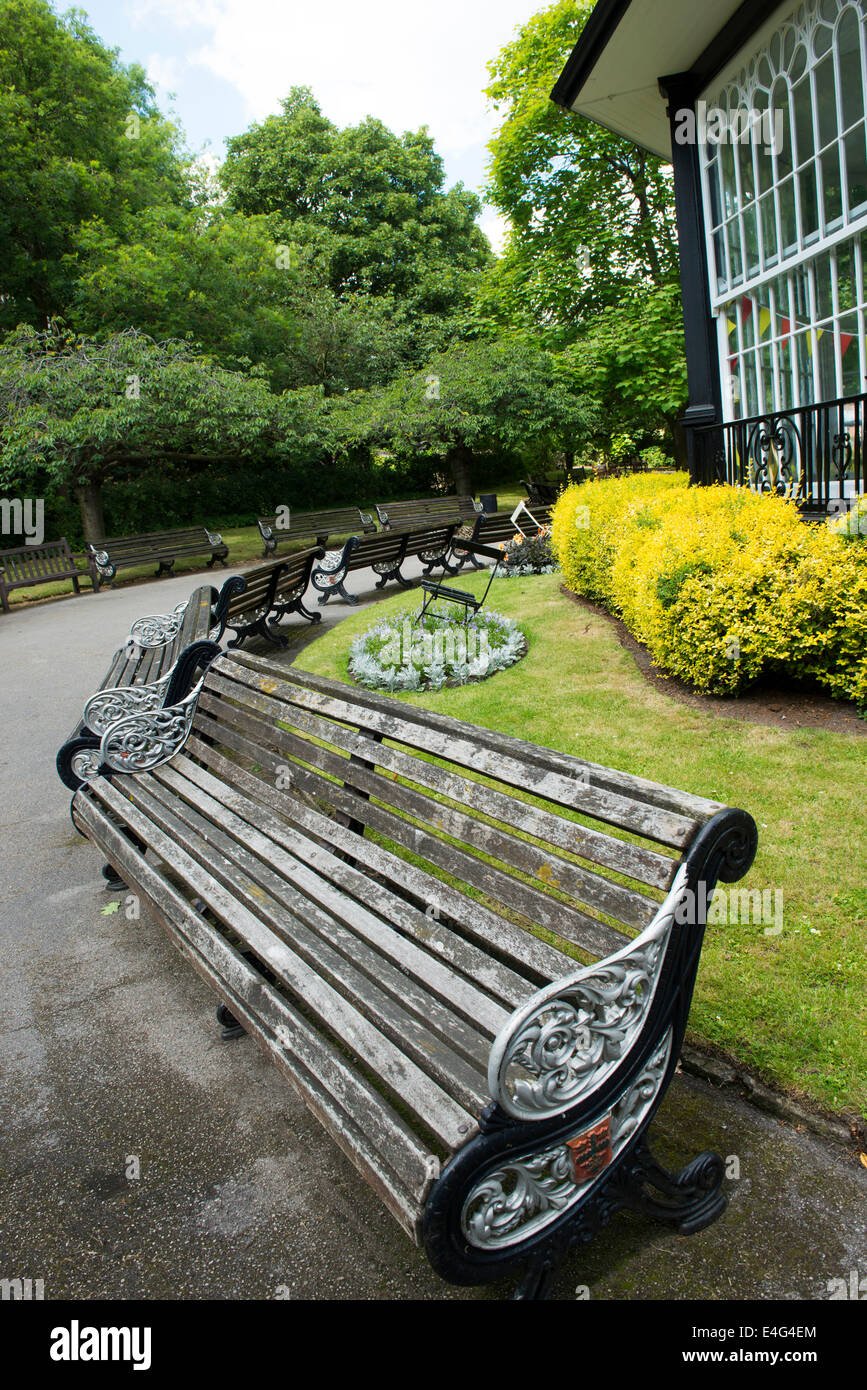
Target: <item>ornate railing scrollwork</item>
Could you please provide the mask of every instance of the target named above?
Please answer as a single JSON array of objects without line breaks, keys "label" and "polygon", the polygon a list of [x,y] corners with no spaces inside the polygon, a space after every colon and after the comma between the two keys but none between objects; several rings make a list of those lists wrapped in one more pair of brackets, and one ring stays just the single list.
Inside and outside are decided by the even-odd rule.
[{"label": "ornate railing scrollwork", "polygon": [[607,1165],[585,1181],[577,1181],[570,1141],[561,1142],[539,1153],[509,1161],[474,1184],[462,1207],[461,1228],[465,1238],[476,1248],[494,1250],[522,1242],[556,1220],[592,1189],[639,1129],[662,1089],[671,1055],[673,1031],[670,1027],[636,1078],[617,1100],[607,1118],[610,1149]]},{"label": "ornate railing scrollwork", "polygon": [[665,952],[678,907],[685,894],[687,869],[682,864],[666,897],[646,929],[622,950],[541,990],[514,1013],[491,1047],[488,1076],[491,1097],[507,1115],[520,1120],[540,1120],[567,1110],[599,1088],[616,1067],[621,1064],[638,1038],[654,997]]},{"label": "ornate railing scrollwork", "polygon": [[800,491],[803,463],[803,441],[799,430],[792,417],[785,415],[768,415],[754,424],[746,438],[746,463],[750,486],[759,492],[772,492],[782,496],[794,496]]}]

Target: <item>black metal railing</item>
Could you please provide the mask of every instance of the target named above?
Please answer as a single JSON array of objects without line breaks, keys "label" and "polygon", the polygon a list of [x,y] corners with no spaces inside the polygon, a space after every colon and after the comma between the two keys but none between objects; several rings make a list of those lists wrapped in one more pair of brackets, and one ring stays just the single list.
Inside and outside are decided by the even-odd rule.
[{"label": "black metal railing", "polygon": [[695,429],[693,477],[701,484],[722,482],[791,497],[807,514],[826,514],[845,500],[867,493],[867,394]]}]

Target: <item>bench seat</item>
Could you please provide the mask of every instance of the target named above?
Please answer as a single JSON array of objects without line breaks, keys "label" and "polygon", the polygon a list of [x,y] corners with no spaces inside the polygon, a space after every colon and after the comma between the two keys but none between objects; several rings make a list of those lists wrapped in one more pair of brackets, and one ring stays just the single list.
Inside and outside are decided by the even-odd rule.
[{"label": "bench seat", "polygon": [[[660,1168],[646,1147],[646,1130],[677,1064],[706,920],[701,892],[744,875],[756,849],[755,823],[744,812],[330,680],[234,651],[210,664],[186,729],[173,745],[102,746],[103,766],[73,798],[73,819],[133,890],[147,900],[183,954],[222,999],[222,1011],[257,1039],[398,1222],[443,1277],[459,1284],[482,1283],[527,1271],[519,1296],[544,1294],[557,1261],[622,1206],[651,1211],[688,1233],[720,1215],[722,1160],[706,1153],[675,1175]],[[698,920],[677,919],[690,893],[699,897]],[[665,1194],[654,1205],[645,1186]]]}]

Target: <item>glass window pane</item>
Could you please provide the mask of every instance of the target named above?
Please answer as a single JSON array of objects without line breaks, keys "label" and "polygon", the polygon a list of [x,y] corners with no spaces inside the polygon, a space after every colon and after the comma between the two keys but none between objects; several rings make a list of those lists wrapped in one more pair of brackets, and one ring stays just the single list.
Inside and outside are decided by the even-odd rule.
[{"label": "glass window pane", "polygon": [[816,330],[815,337],[819,365],[820,385],[820,400],[830,400],[837,397],[837,376],[835,342],[835,335],[831,325]]},{"label": "glass window pane", "polygon": [[781,228],[783,248],[787,252],[794,252],[797,248],[797,225],[794,188],[794,180],[791,176],[780,186],[779,195]]},{"label": "glass window pane", "polygon": [[743,264],[740,231],[738,219],[734,218],[727,226],[730,264],[730,269],[732,284],[738,284],[743,278]]},{"label": "glass window pane", "polygon": [[762,375],[763,409],[767,411],[772,411],[776,408],[771,350],[768,346],[760,350]]},{"label": "glass window pane", "polygon": [[758,275],[760,269],[758,245],[758,237],[756,225],[756,208],[754,203],[746,212],[743,219],[744,237],[744,249],[747,277]]},{"label": "glass window pane", "polygon": [[793,350],[796,366],[798,395],[800,404],[807,404],[812,403],[814,396],[814,390],[811,341],[812,335],[805,331],[796,335],[793,341]]},{"label": "glass window pane", "polygon": [[842,315],[840,322],[839,346],[841,355],[843,395],[859,394],[861,390],[861,377],[858,333],[859,329],[857,312]]},{"label": "glass window pane", "polygon": [[728,279],[725,258],[725,251],[723,233],[721,230],[713,233],[714,258],[715,260],[718,294],[724,293],[728,285]]},{"label": "glass window pane", "polygon": [[817,321],[833,316],[834,310],[832,292],[831,270],[830,257],[826,255],[815,262],[816,303]]},{"label": "glass window pane", "polygon": [[798,163],[802,164],[814,157],[814,144],[811,87],[809,76],[807,77],[795,87],[793,93],[793,105],[796,145],[796,155]]},{"label": "glass window pane", "polygon": [[715,157],[707,164],[707,179],[709,195],[709,205],[711,224],[714,228],[718,227],[722,220],[720,186],[719,182],[720,174],[719,162]]},{"label": "glass window pane", "polygon": [[737,210],[738,205],[732,148],[729,144],[725,144],[720,147],[720,162],[723,190],[724,213],[727,218]]},{"label": "glass window pane", "polygon": [[743,343],[745,348],[749,348],[755,345],[755,328],[754,305],[752,300],[749,296],[745,296],[738,303],[738,312],[741,316]]},{"label": "glass window pane", "polygon": [[772,124],[771,133],[777,160],[777,178],[782,179],[792,171],[793,165],[788,84],[781,79],[775,84],[773,96]]},{"label": "glass window pane", "polygon": [[823,148],[837,137],[836,90],[833,57],[830,53],[815,68],[815,86],[820,148]]},{"label": "glass window pane", "polygon": [[843,122],[844,130],[863,118],[864,112],[861,57],[858,19],[850,7],[844,13],[837,32],[837,41]]},{"label": "glass window pane", "polygon": [[838,148],[834,147],[826,151],[821,157],[821,168],[823,184],[823,208],[825,225],[828,229],[842,218],[842,191],[840,175],[840,162]]},{"label": "glass window pane", "polygon": [[756,110],[762,113],[762,119],[754,123],[752,135],[752,144],[754,149],[759,193],[767,192],[773,187],[774,175],[771,148],[766,139],[768,132],[765,114],[768,109],[768,95],[760,90],[755,93],[754,99]]},{"label": "glass window pane", "polygon": [[814,239],[818,234],[819,229],[818,206],[815,166],[811,164],[804,168],[799,175],[799,183],[801,202],[802,237],[807,241]]},{"label": "glass window pane", "polygon": [[790,81],[795,82],[800,78],[806,69],[807,59],[806,51],[803,45],[798,45],[792,60],[788,65],[788,70]]},{"label": "glass window pane", "polygon": [[776,263],[779,253],[779,241],[776,224],[776,212],[773,192],[765,196],[759,203],[759,210],[761,219],[763,252],[766,265]]},{"label": "glass window pane", "polygon": [[814,53],[817,58],[828,53],[831,47],[833,39],[833,32],[830,28],[823,26],[819,26],[814,36],[813,43]]},{"label": "glass window pane", "polygon": [[759,404],[757,374],[755,358],[755,353],[747,353],[744,360],[744,371],[747,396],[746,403],[746,415],[755,417],[759,412]]},{"label": "glass window pane", "polygon": [[867,158],[865,158],[865,130],[862,122],[845,137],[845,157],[847,173],[847,185],[850,215],[856,210],[867,204]]},{"label": "glass window pane", "polygon": [[741,191],[744,203],[751,201],[755,194],[753,163],[752,145],[749,140],[745,142],[739,142],[733,147],[736,151],[740,170],[741,186]]},{"label": "glass window pane", "polygon": [[838,246],[836,253],[837,268],[838,305],[841,312],[853,309],[857,302],[857,286],[855,268],[854,248],[852,242]]},{"label": "glass window pane", "polygon": [[790,409],[795,403],[793,392],[793,361],[790,338],[785,338],[779,345],[778,350],[780,369],[780,409]]}]

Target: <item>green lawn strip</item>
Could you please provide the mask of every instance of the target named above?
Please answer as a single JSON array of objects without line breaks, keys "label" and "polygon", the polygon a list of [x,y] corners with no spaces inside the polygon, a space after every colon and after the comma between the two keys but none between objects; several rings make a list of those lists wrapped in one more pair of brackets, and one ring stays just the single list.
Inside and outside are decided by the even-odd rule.
[{"label": "green lawn strip", "polygon": [[[862,832],[867,745],[858,738],[816,730],[783,730],[720,717],[680,704],[645,682],[605,619],[582,610],[559,594],[559,575],[495,581],[487,604],[518,620],[531,648],[522,662],[484,682],[455,689],[402,695],[398,698],[750,811],[759,825],[760,845],[754,868],[738,888],[783,890],[783,931],[766,936],[764,923],[717,922],[709,925],[691,1020],[691,1038],[717,1045],[770,1081],[831,1108],[867,1111],[867,1032],[864,1005],[867,946],[867,841]],[[346,681],[349,639],[391,610],[414,602],[404,593],[348,618],[302,651],[297,663],[307,670]],[[471,589],[487,581],[481,576],[461,577],[460,584]]]}]

